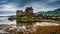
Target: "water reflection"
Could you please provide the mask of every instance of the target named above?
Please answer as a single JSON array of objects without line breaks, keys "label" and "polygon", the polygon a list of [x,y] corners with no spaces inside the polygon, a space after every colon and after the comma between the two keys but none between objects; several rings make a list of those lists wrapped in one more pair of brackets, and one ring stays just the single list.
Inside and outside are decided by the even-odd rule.
[{"label": "water reflection", "polygon": [[[52,32],[56,32],[57,33],[58,32],[59,34],[60,30],[60,24],[56,23],[48,22],[41,22],[29,23],[22,23],[17,21],[19,20],[13,21],[9,21],[7,18],[9,17],[1,17],[0,20],[0,33],[1,33],[5,34],[3,33],[10,34],[50,34]],[[9,25],[8,26],[8,24],[9,24]],[[16,27],[16,25],[17,25],[17,26]],[[18,26],[20,27],[17,27]]]},{"label": "water reflection", "polygon": [[16,20],[12,21],[9,21],[8,18],[10,17],[0,17],[0,24],[16,24]]},{"label": "water reflection", "polygon": [[0,17],[0,24],[12,24],[23,25],[29,25],[36,24],[40,25],[38,24],[43,25],[41,24],[45,25],[43,24],[48,25],[54,25],[52,24],[58,25],[58,23],[46,22],[40,22],[36,23],[38,22],[31,23],[33,22],[29,23],[25,23],[17,22],[20,20],[9,21],[8,18],[10,17]]}]

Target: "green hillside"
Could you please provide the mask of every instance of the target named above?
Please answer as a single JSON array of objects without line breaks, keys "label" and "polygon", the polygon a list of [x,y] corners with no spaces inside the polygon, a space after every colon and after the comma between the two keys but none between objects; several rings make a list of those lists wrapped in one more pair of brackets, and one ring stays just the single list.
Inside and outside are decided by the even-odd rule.
[{"label": "green hillside", "polygon": [[60,8],[52,11],[44,12],[37,12],[37,14],[44,14],[46,16],[60,16]]}]

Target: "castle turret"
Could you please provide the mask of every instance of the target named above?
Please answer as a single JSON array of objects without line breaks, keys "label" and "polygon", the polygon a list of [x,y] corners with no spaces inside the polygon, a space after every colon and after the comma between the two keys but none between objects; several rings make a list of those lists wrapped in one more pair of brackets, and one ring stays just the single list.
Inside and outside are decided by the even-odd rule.
[{"label": "castle turret", "polygon": [[29,15],[33,15],[33,8],[31,7],[27,7],[25,10],[26,14]]},{"label": "castle turret", "polygon": [[23,11],[21,10],[17,10],[16,12],[17,16],[24,14],[23,13]]}]

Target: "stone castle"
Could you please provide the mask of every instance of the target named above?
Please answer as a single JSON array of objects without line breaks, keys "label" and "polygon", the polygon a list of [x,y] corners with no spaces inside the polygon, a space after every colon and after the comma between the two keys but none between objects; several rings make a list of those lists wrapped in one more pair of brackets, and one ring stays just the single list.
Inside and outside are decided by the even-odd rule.
[{"label": "stone castle", "polygon": [[34,15],[33,10],[33,8],[31,7],[26,7],[25,11],[21,10],[17,10],[16,13],[17,16],[24,14],[33,16]]}]

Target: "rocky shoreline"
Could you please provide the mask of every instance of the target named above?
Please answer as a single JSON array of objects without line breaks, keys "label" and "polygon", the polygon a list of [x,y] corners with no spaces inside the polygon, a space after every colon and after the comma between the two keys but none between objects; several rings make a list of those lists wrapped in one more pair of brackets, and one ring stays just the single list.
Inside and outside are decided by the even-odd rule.
[{"label": "rocky shoreline", "polygon": [[58,33],[56,34],[60,33],[60,24],[54,23],[36,23],[36,24],[24,26],[24,25],[18,27],[18,26],[15,25],[17,24],[9,24],[11,25],[5,24],[0,24],[0,33],[3,34],[47,34],[54,33]]}]

